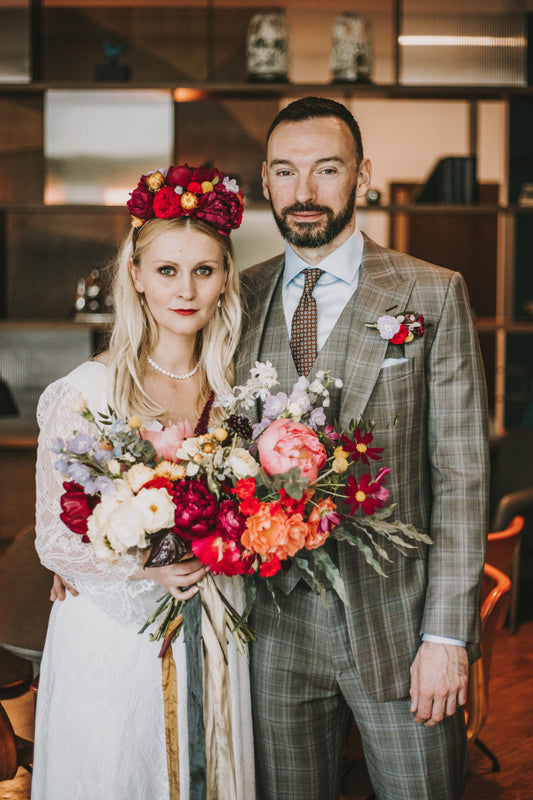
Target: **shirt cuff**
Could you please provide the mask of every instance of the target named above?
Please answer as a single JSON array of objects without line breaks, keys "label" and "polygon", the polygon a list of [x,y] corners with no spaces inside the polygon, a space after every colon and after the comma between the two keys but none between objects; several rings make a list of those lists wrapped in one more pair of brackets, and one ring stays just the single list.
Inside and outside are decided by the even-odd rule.
[{"label": "shirt cuff", "polygon": [[466,642],[458,639],[445,637],[440,636],[431,634],[422,634],[422,640],[425,641],[434,642],[438,643],[455,645],[459,646],[466,647]]}]

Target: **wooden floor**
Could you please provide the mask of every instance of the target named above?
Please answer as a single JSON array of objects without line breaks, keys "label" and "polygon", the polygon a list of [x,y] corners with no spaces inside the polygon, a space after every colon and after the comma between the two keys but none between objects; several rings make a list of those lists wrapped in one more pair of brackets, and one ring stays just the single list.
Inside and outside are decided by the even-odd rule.
[{"label": "wooden floor", "polygon": [[[490,762],[471,744],[469,776],[464,800],[533,800],[533,618],[522,623],[517,634],[509,637],[505,630],[499,633],[494,652],[490,694],[490,716],[482,732],[482,739],[498,757],[501,763],[501,772],[492,773]],[[26,738],[33,738],[33,695],[27,693],[24,697],[3,702],[17,733]],[[342,800],[363,800],[371,791],[362,764],[356,764],[344,780]],[[15,779],[0,784],[0,797],[4,800],[29,800],[31,788],[31,776],[20,768]]]}]

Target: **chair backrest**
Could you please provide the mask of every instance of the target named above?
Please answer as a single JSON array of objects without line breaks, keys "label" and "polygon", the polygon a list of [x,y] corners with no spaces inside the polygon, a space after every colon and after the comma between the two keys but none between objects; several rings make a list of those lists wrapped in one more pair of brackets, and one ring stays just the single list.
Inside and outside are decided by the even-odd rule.
[{"label": "chair backrest", "polygon": [[487,543],[486,562],[496,567],[510,577],[512,577],[512,568],[516,550],[520,545],[521,534],[524,524],[524,516],[516,515],[505,529],[494,532],[488,534]]},{"label": "chair backrest", "polygon": [[[491,498],[494,512],[501,498],[515,491],[533,487],[533,461],[531,454],[533,447],[533,428],[522,428],[510,428],[498,444],[494,459],[492,474]],[[494,520],[492,528],[496,530],[500,529]]]},{"label": "chair backrest", "polygon": [[484,597],[481,607],[482,637],[481,645],[482,657],[471,665],[469,677],[468,698],[466,707],[467,715],[467,737],[470,742],[477,737],[485,722],[488,714],[488,690],[495,637],[507,610],[508,600],[508,593],[511,587],[511,581],[505,574],[486,562],[484,569],[482,596]]},{"label": "chair backrest", "polygon": [[18,769],[17,746],[15,734],[10,721],[1,703],[0,704],[0,781],[11,780],[15,775]]},{"label": "chair backrest", "polygon": [[533,486],[530,487],[513,491],[503,496],[499,501],[496,509],[493,526],[494,530],[499,531],[505,529],[516,515],[524,516],[524,528],[533,529]]}]

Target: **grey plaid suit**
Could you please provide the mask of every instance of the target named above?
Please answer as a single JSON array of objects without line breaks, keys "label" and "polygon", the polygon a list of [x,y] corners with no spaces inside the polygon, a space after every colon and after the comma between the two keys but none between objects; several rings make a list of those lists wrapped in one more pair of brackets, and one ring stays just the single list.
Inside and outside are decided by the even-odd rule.
[{"label": "grey plaid suit", "polygon": [[[397,503],[397,516],[431,535],[434,545],[421,544],[406,558],[392,550],[387,580],[378,576],[351,546],[339,543],[338,560],[351,603],[347,609],[332,596],[325,613],[317,596],[289,573],[277,580],[283,592],[281,626],[274,616],[268,597],[259,596],[254,619],[260,636],[252,657],[259,778],[266,800],[323,800],[336,797],[335,764],[342,747],[343,695],[357,719],[378,800],[460,798],[464,776],[464,732],[461,713],[431,729],[414,723],[408,713],[409,669],[424,632],[466,640],[471,661],[479,656],[480,623],[478,614],[487,525],[486,506],[488,470],[485,385],[478,344],[461,275],[382,248],[366,237],[359,284],[312,369],[327,369],[345,382],[340,396],[333,396],[333,409],[342,426],[360,415],[377,423],[376,445],[386,447],[383,464],[392,468],[386,482],[393,502]],[[282,255],[242,273],[243,300],[247,318],[236,364],[236,383],[244,382],[254,361],[270,359],[278,370],[282,389],[288,389],[296,378],[281,307],[280,280],[284,264]],[[425,334],[405,347],[406,362],[382,369],[389,343],[363,323],[408,310],[424,314]],[[288,677],[300,655],[302,670],[293,681]],[[330,674],[325,678],[324,652],[332,652]],[[286,765],[279,759],[282,748],[292,750]],[[402,415],[396,428],[389,425],[398,411]],[[325,710],[315,718],[312,710],[324,704]],[[285,713],[296,721],[281,720]],[[280,731],[287,731],[285,745]]]}]

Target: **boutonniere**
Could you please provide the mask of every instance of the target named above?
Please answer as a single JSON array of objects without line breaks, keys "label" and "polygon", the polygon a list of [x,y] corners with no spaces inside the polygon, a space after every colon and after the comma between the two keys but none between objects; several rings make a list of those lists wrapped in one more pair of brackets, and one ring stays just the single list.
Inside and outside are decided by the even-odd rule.
[{"label": "boutonniere", "polygon": [[404,350],[404,345],[410,343],[416,338],[422,336],[424,332],[424,318],[422,314],[407,311],[394,316],[390,315],[383,315],[375,322],[366,322],[365,325],[378,330],[381,338],[388,340],[391,345],[396,345],[400,346],[403,356]]}]

